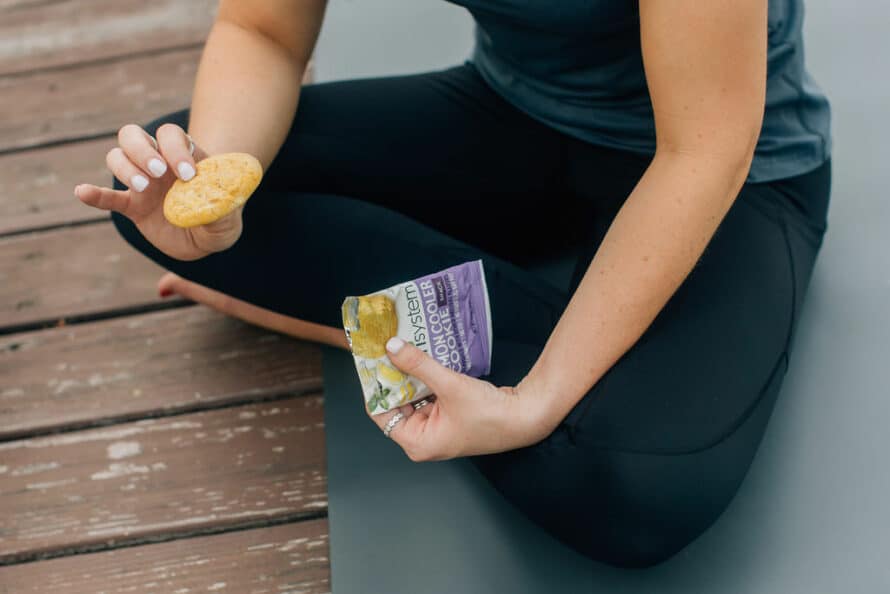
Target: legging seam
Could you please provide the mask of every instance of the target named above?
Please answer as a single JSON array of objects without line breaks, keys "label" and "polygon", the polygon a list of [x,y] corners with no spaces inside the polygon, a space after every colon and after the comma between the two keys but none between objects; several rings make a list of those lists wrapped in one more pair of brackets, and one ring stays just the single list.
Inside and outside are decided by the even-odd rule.
[{"label": "legging seam", "polygon": [[792,248],[789,237],[788,227],[785,218],[781,216],[778,205],[776,205],[776,209],[781,225],[783,237],[787,252],[787,256],[790,272],[791,295],[790,304],[790,318],[785,343],[784,352],[786,359],[790,357],[790,350],[792,338],[796,320],[796,305],[797,301],[796,288],[796,278],[797,278]]}]

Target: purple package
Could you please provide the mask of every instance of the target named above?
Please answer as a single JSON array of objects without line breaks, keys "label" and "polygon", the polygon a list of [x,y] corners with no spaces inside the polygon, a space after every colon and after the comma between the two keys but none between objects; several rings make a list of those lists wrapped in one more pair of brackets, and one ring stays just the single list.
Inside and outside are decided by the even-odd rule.
[{"label": "purple package", "polygon": [[468,262],[364,296],[345,298],[342,307],[344,328],[353,354],[368,409],[374,415],[420,399],[433,392],[419,379],[404,374],[391,363],[385,352],[385,342],[394,335],[417,346],[442,364],[455,371],[475,377],[487,375],[490,371],[492,336],[490,307],[482,260]]}]

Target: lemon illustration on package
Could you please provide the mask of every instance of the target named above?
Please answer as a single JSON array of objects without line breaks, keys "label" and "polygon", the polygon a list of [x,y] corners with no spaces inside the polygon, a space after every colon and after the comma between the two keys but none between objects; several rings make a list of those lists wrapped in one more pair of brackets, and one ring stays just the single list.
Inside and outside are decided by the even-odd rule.
[{"label": "lemon illustration on package", "polygon": [[452,370],[476,377],[488,374],[490,369],[492,336],[491,314],[482,260],[465,263],[367,295],[345,297],[341,307],[344,329],[353,354],[367,409],[372,414],[378,414],[398,406],[419,400],[433,393],[422,381],[399,370],[386,356],[385,343],[395,335],[419,348]]},{"label": "lemon illustration on package", "polygon": [[228,153],[211,156],[197,163],[195,176],[188,182],[177,179],[168,191],[164,199],[163,210],[164,216],[171,224],[185,228],[208,224],[217,221],[245,203],[259,185],[263,174],[262,167],[256,158],[246,153]]}]

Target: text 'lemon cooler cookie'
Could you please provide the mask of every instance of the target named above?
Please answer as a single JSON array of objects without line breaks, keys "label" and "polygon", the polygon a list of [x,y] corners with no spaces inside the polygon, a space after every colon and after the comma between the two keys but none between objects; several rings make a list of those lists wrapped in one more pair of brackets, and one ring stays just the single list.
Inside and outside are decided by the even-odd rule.
[{"label": "text 'lemon cooler cookie'", "polygon": [[256,158],[246,153],[227,153],[209,157],[197,163],[196,174],[190,181],[186,182],[177,179],[165,196],[163,208],[164,216],[171,224],[185,228],[212,223],[227,215],[247,201],[259,184],[263,174],[262,167]]},{"label": "text 'lemon cooler cookie'", "polygon": [[490,371],[492,336],[491,314],[482,260],[465,263],[367,295],[346,297],[341,308],[344,328],[352,351],[368,411],[372,414],[378,414],[398,406],[419,400],[431,394],[431,390],[417,378],[403,373],[395,367],[386,355],[385,344],[393,335],[413,344],[450,369],[475,377],[486,375]]}]

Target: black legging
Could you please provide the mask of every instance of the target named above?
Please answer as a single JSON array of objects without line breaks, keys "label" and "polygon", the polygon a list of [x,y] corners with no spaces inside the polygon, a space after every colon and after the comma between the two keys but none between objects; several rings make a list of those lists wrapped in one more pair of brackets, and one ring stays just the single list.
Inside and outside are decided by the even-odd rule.
[{"label": "black legging", "polygon": [[[173,261],[151,246],[125,217],[113,216],[123,237],[150,258],[183,277],[260,306],[298,318],[338,327],[343,296],[367,293],[468,260],[482,258],[487,275],[494,328],[491,382],[501,385],[518,383],[537,358],[617,211],[652,158],[586,144],[546,127],[505,102],[484,83],[471,64],[439,72],[312,85],[304,88],[293,130],[244,213],[244,234],[232,248],[194,262]],[[622,566],[648,566],[670,557],[711,525],[733,497],[756,451],[788,364],[789,349],[809,277],[826,228],[831,168],[828,163],[813,172],[780,182],[746,184],[692,272],[638,342],[600,379],[548,438],[532,447],[472,458],[478,468],[502,495],[554,536],[591,558]],[[527,269],[535,263],[561,255],[577,258],[570,290],[560,290]],[[187,111],[167,115],[147,127],[151,131],[165,121],[187,125]]]}]

